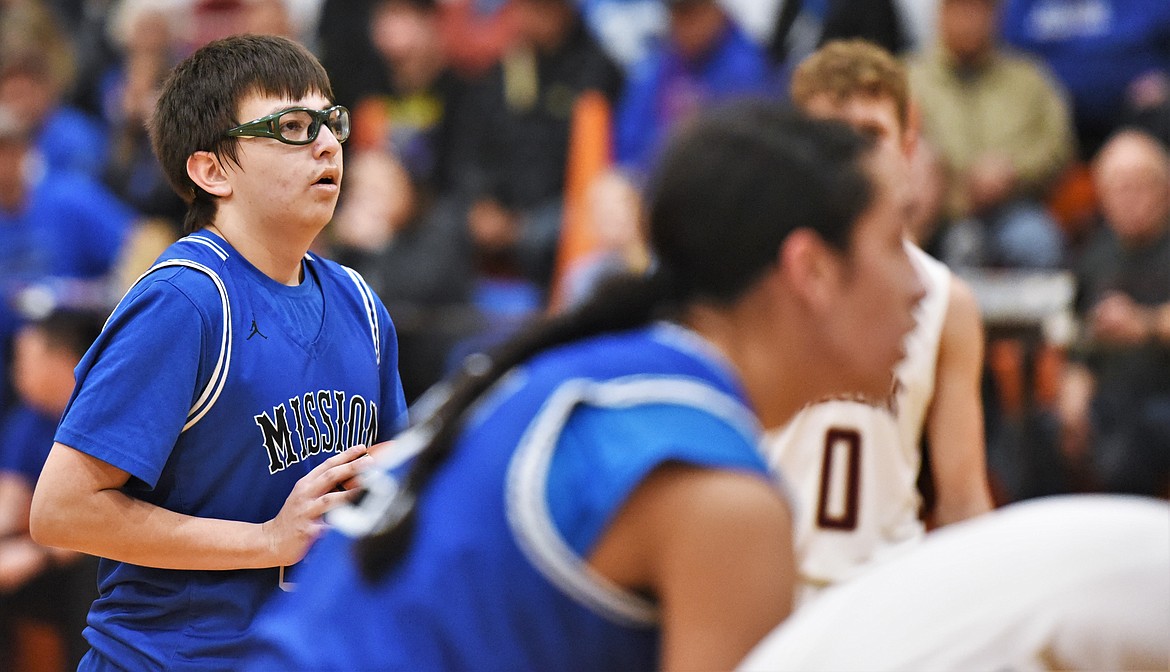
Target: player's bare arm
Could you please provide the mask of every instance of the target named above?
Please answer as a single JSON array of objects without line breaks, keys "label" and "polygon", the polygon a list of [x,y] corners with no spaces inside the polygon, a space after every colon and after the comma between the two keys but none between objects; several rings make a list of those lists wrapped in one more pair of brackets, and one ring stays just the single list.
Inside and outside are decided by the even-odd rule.
[{"label": "player's bare arm", "polygon": [[322,515],[352,497],[351,493],[337,491],[337,486],[357,475],[370,461],[358,459],[367,454],[364,447],[354,447],[329,458],[299,480],[276,518],[263,524],[186,516],[131,497],[120,490],[129,481],[129,473],[58,442],[50,452],[33,497],[30,518],[32,536],[39,544],[67,548],[123,562],[165,569],[214,570],[276,567],[299,562],[323,528]]},{"label": "player's bare arm", "polygon": [[973,291],[960,279],[954,276],[951,283],[949,301],[940,342],[933,402],[928,414],[926,431],[929,443],[931,466],[937,495],[932,524],[947,525],[993,509],[986,469],[984,425],[980,383],[984,356],[984,333],[981,315]]},{"label": "player's bare arm", "polygon": [[762,636],[791,612],[795,564],[791,542],[791,516],[777,490],[763,480],[749,475],[669,464],[656,470],[640,485],[591,555],[590,565],[629,590],[650,590],[662,605],[662,669],[731,669]]}]

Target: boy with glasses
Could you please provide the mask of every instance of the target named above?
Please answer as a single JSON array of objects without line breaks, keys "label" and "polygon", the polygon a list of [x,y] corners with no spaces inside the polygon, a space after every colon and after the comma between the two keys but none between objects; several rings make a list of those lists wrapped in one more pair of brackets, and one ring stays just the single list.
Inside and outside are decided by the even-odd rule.
[{"label": "boy with glasses", "polygon": [[153,146],[174,189],[188,202],[184,238],[171,246],[125,296],[77,370],[77,385],[34,495],[30,525],[36,541],[101,556],[98,599],[90,610],[85,636],[92,647],[80,669],[141,669],[232,668],[246,646],[253,614],[272,592],[290,580],[283,568],[299,562],[323,527],[321,515],[350,497],[337,488],[361,471],[365,446],[389,438],[405,423],[395,331],[385,308],[358,274],[307,252],[333,214],[343,173],[341,144],[349,135],[349,112],[332,103],[329,77],[308,50],[284,38],[238,35],[210,43],[178,65],[165,82],[150,127]]}]

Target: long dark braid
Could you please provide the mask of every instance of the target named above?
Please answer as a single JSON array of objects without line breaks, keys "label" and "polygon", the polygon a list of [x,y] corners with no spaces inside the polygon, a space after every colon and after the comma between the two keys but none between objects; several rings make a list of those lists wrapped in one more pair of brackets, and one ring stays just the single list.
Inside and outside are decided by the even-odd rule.
[{"label": "long dark braid", "polygon": [[453,451],[469,408],[507,372],[543,350],[605,333],[627,330],[677,316],[686,305],[701,301],[724,305],[734,301],[776,262],[781,243],[795,228],[810,227],[836,248],[847,249],[852,223],[869,203],[869,184],[858,162],[867,144],[843,125],[812,121],[768,102],[742,102],[707,116],[676,137],[666,149],[648,193],[648,237],[657,257],[651,274],[619,276],[602,285],[592,298],[569,312],[537,321],[494,350],[483,365],[466,367],[451,384],[445,399],[411,431],[420,431],[425,442],[399,487],[394,517],[357,542],[357,558],[363,574],[373,580],[395,565],[408,549],[416,518],[415,504],[419,494]]}]

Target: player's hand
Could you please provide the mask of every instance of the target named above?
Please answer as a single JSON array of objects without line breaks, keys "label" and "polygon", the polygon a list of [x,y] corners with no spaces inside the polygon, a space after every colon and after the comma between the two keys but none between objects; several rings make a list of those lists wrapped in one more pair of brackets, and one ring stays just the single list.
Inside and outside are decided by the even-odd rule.
[{"label": "player's hand", "polygon": [[1002,154],[989,154],[978,158],[967,171],[967,191],[972,210],[977,213],[993,209],[1007,200],[1012,194],[1017,182],[1017,176],[1011,160]]},{"label": "player's hand", "polygon": [[[389,440],[366,447],[367,454],[361,462],[362,469],[359,470],[359,474],[374,465],[374,461],[368,458],[374,458],[381,452],[388,449],[394,444],[394,440]],[[360,489],[361,485],[358,475],[339,484],[338,489],[348,491]]]},{"label": "player's hand", "polygon": [[365,446],[355,446],[324,461],[297,482],[282,508],[275,518],[261,525],[269,548],[273,556],[273,565],[292,565],[301,560],[311,545],[326,527],[322,519],[325,513],[350,500],[355,494],[338,488],[342,484],[348,482],[373,463]]},{"label": "player's hand", "polygon": [[519,217],[493,199],[483,199],[473,204],[468,212],[467,222],[470,233],[477,246],[490,251],[508,250],[518,242],[520,234]]},{"label": "player's hand", "polygon": [[1125,294],[1110,291],[1091,311],[1090,320],[1092,332],[1095,338],[1104,343],[1125,346],[1137,346],[1147,341],[1152,336],[1151,332],[1155,325],[1152,321],[1154,315]]}]

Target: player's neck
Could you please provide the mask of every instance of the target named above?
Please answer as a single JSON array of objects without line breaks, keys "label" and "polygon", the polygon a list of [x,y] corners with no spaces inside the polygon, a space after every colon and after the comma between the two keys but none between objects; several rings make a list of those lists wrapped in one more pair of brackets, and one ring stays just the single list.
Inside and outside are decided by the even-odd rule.
[{"label": "player's neck", "polygon": [[231,219],[217,218],[216,222],[207,228],[230,244],[233,249],[264,274],[276,281],[289,286],[299,285],[302,279],[302,259],[307,252],[313,239],[302,240],[303,236],[298,236],[290,232],[283,232],[278,236],[262,229],[236,225]]},{"label": "player's neck", "polygon": [[763,427],[767,429],[781,426],[806,404],[808,400],[807,371],[801,370],[806,364],[802,355],[808,352],[795,340],[786,338],[786,328],[800,328],[790,324],[783,327],[776,321],[774,308],[764,306],[758,299],[730,309],[696,307],[689,311],[685,322],[724,356],[737,371],[746,394]]}]

